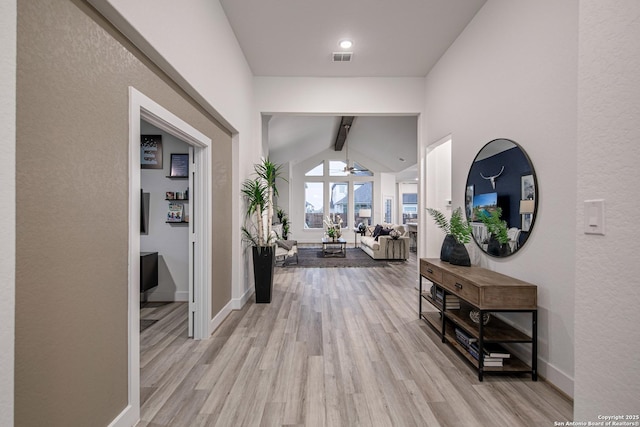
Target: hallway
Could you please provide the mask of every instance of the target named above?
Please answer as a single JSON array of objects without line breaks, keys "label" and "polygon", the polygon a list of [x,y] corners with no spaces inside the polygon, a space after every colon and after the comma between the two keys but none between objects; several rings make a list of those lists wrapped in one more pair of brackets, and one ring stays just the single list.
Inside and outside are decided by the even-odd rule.
[{"label": "hallway", "polygon": [[273,303],[265,305],[247,304],[243,310],[233,312],[209,340],[195,341],[186,338],[186,304],[171,304],[164,307],[166,316],[141,333],[141,426],[282,426],[287,425],[312,426],[542,426],[572,419],[572,403],[543,381],[532,382],[529,377],[489,376],[480,384],[475,373],[453,350],[441,343],[429,327],[417,318],[416,258],[414,253],[408,263],[391,263],[387,268],[276,268]]}]

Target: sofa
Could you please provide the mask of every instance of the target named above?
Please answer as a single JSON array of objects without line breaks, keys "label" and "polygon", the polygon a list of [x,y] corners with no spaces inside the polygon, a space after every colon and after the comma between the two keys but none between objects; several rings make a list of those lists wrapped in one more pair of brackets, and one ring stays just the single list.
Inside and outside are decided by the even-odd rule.
[{"label": "sofa", "polygon": [[[410,239],[407,231],[403,225],[382,223],[375,226],[368,226],[365,230],[365,234],[361,236],[360,243],[360,248],[372,258],[377,259],[406,260],[409,255]],[[394,239],[389,235],[392,229],[399,234],[398,238]]]}]

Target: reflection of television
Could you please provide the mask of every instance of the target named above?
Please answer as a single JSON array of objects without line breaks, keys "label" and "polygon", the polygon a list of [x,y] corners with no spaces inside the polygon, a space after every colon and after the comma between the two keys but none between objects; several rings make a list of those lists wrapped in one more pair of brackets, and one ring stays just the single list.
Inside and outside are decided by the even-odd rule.
[{"label": "reflection of television", "polygon": [[494,210],[498,207],[498,196],[495,192],[493,193],[487,193],[474,195],[473,200],[473,221],[480,221],[480,219],[476,213],[476,207],[482,212],[480,213],[488,214]]}]

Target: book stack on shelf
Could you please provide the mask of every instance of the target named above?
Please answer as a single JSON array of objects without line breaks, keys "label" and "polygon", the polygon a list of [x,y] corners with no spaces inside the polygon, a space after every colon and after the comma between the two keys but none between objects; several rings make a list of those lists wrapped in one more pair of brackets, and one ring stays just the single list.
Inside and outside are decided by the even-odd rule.
[{"label": "book stack on shelf", "polygon": [[[504,359],[510,358],[510,354],[504,350],[501,346],[488,343],[483,346],[483,365],[486,367],[502,367],[504,363]],[[479,360],[479,349],[477,339],[470,336],[460,328],[455,328],[456,341],[465,349],[477,360]]]},{"label": "book stack on shelf", "polygon": [[183,222],[183,205],[180,203],[170,203],[169,205],[169,209],[167,213],[167,222]]},{"label": "book stack on shelf", "polygon": [[[446,305],[445,309],[450,310],[455,310],[460,309],[460,301],[458,297],[454,295],[447,294],[446,299]],[[435,286],[432,286],[431,290],[432,298],[441,304],[443,303],[444,293],[443,289]]]}]

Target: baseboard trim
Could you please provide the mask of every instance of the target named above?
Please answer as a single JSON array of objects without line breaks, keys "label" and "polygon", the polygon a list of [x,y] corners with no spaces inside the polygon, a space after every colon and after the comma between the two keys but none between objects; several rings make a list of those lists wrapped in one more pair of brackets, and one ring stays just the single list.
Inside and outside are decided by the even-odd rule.
[{"label": "baseboard trim", "polygon": [[209,336],[215,332],[215,331],[222,323],[228,316],[232,311],[233,301],[231,300],[214,316],[211,320],[209,324],[209,329],[208,334]]},{"label": "baseboard trim", "polygon": [[165,302],[169,301],[176,302],[189,302],[189,291],[177,291],[173,292],[169,291],[159,291],[157,292],[151,292],[147,294],[146,300],[150,302]]},{"label": "baseboard trim", "polygon": [[553,387],[570,399],[573,400],[574,392],[574,379],[551,364],[543,360],[539,360],[539,365],[538,370],[540,375]]},{"label": "baseboard trim", "polygon": [[189,300],[189,292],[187,291],[176,291],[174,294],[174,301],[179,302],[188,302]]},{"label": "baseboard trim", "polygon": [[109,425],[109,427],[130,427],[135,425],[140,421],[139,410],[137,414],[136,414],[133,407],[131,405],[127,405],[124,409]]},{"label": "baseboard trim", "polygon": [[232,300],[232,309],[234,310],[238,310],[242,309],[254,292],[254,288],[253,287],[249,289],[239,298],[235,299]]},{"label": "baseboard trim", "polygon": [[[544,359],[538,357],[538,376],[540,377],[550,385],[569,399],[573,400],[574,388],[574,379]],[[531,361],[531,353],[515,346],[510,346],[512,353],[523,361]]]}]

